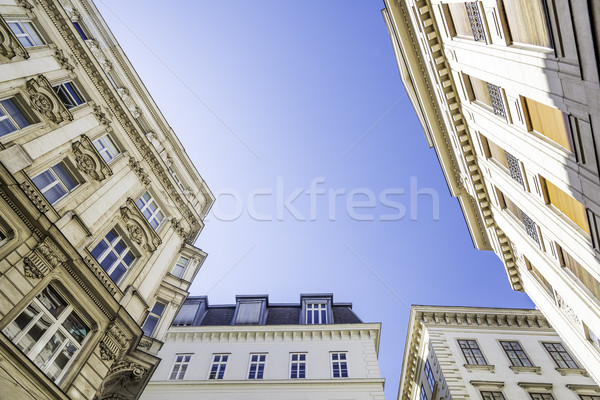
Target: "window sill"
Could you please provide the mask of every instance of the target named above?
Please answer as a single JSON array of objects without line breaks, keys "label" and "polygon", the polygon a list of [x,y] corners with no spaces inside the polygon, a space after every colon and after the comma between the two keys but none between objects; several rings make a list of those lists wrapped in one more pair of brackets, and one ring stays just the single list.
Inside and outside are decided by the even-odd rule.
[{"label": "window sill", "polygon": [[587,370],[580,368],[556,368],[556,372],[557,370],[562,376],[571,375],[579,375],[577,374],[587,377],[589,377]]},{"label": "window sill", "polygon": [[516,374],[518,374],[522,372],[532,372],[541,375],[541,367],[535,366],[510,366],[509,368]]},{"label": "window sill", "polygon": [[479,371],[488,371],[492,373],[495,373],[495,365],[489,365],[469,364],[464,364],[464,366],[467,370],[469,372],[473,372],[474,370]]}]

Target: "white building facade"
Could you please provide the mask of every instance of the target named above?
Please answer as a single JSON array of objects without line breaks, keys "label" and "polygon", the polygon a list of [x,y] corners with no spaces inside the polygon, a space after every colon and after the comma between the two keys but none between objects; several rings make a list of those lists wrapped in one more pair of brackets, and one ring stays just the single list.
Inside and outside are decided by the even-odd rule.
[{"label": "white building facade", "polygon": [[188,288],[207,255],[193,245],[203,227],[203,220],[215,199],[91,1],[49,0],[1,0],[0,9],[0,373],[2,397],[17,399],[136,399],[160,360],[157,356],[163,336],[187,295]]},{"label": "white building facade", "polygon": [[399,400],[439,400],[444,399],[515,400],[600,400],[600,389],[565,343],[548,323],[545,317],[536,310],[462,307],[413,306],[411,310],[398,397]]},{"label": "white building facade", "polygon": [[429,145],[435,148],[451,193],[459,199],[474,244],[478,249],[495,251],[504,264],[512,288],[528,294],[599,383],[600,379],[600,238],[597,219],[600,214],[599,136],[600,114],[599,35],[600,3],[572,0],[487,0],[472,2],[449,0],[386,0],[383,12],[395,50],[402,80],[423,127]]},{"label": "white building facade", "polygon": [[332,294],[319,295],[302,295],[300,304],[270,304],[267,296],[237,296],[235,305],[226,306],[208,305],[207,297],[194,297],[188,299],[169,330],[159,355],[163,360],[143,394],[141,399],[148,400],[171,398],[219,400],[254,399],[310,399],[321,400],[344,399],[384,399],[383,391],[384,381],[381,377],[377,361],[380,331],[380,324],[362,322],[352,311],[349,303],[333,303]]}]

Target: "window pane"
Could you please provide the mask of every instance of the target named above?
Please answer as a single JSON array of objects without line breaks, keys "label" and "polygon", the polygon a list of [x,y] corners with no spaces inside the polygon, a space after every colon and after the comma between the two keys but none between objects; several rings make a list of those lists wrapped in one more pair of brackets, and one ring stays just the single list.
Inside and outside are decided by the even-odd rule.
[{"label": "window pane", "polygon": [[92,256],[97,260],[108,247],[108,245],[105,240],[101,240],[91,252]]},{"label": "window pane", "polygon": [[58,318],[65,308],[67,307],[67,303],[63,299],[55,290],[48,286],[39,294],[38,294],[37,298],[55,318]]},{"label": "window pane", "polygon": [[151,336],[158,322],[158,318],[151,315],[149,316],[148,316],[144,325],[142,328],[144,335],[149,336]]},{"label": "window pane", "polygon": [[452,19],[452,21],[456,34],[460,36],[473,37],[473,33],[468,17],[466,8],[464,3],[449,3],[448,6]]},{"label": "window pane", "polygon": [[77,314],[73,312],[67,318],[63,324],[63,326],[71,336],[75,339],[81,344],[89,332],[89,328],[82,321]]},{"label": "window pane", "polygon": [[524,97],[531,129],[545,136],[569,150],[573,152],[573,144],[568,119],[566,114],[559,110],[554,108]]},{"label": "window pane", "polygon": [[33,42],[35,46],[43,45],[43,41],[40,38],[37,32],[33,26],[31,22],[22,22],[24,28]]},{"label": "window pane", "polygon": [[57,181],[54,175],[48,170],[46,170],[40,174],[35,177],[32,178],[33,183],[37,186],[36,187],[42,191],[47,187]]},{"label": "window pane", "polygon": [[159,316],[162,315],[166,305],[162,303],[158,302],[156,302],[151,312]]},{"label": "window pane", "polygon": [[13,122],[7,118],[0,120],[0,136],[3,136],[16,131],[17,129]]},{"label": "window pane", "polygon": [[115,282],[118,282],[127,270],[127,269],[123,263],[119,263],[119,264],[113,271],[110,275],[111,279]]},{"label": "window pane", "polygon": [[585,231],[589,236],[590,232],[585,206],[569,195],[547,180],[543,179],[546,185],[549,202],[565,214],[570,219]]},{"label": "window pane", "polygon": [[552,47],[551,38],[549,32],[545,8],[542,0],[503,0],[504,9],[509,27],[511,39],[515,42],[530,44],[550,48]]},{"label": "window pane", "polygon": [[60,180],[64,184],[68,191],[71,191],[76,185],[74,181],[67,171],[63,164],[61,163],[60,163],[52,167],[52,169]]},{"label": "window pane", "polygon": [[34,359],[35,364],[42,369],[46,369],[45,368],[47,364],[55,353],[61,347],[63,343],[66,338],[61,332],[56,332],[50,339],[43,348]]},{"label": "window pane", "polygon": [[27,308],[20,313],[15,320],[8,325],[3,331],[6,336],[11,340],[27,327],[27,326],[41,311],[36,305],[30,304]]}]

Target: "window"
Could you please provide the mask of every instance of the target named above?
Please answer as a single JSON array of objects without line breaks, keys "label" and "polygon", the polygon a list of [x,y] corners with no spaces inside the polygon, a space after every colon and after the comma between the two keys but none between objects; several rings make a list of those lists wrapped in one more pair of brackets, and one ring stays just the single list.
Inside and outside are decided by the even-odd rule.
[{"label": "window", "polygon": [[547,393],[530,393],[530,396],[532,400],[554,400],[553,396],[551,394]]},{"label": "window", "polygon": [[481,134],[480,136],[486,157],[492,159],[507,169],[512,179],[524,186],[524,181],[521,171],[520,164],[518,159],[498,145]]},{"label": "window", "polygon": [[347,358],[347,352],[337,352],[335,353],[331,353],[331,358],[332,374],[334,378],[344,378],[348,377]]},{"label": "window", "polygon": [[136,202],[136,204],[146,219],[155,230],[159,227],[164,218],[164,214],[161,209],[158,205],[155,200],[149,192],[145,192]]},{"label": "window", "polygon": [[86,32],[86,31],[81,23],[77,21],[72,21],[73,24],[76,30],[79,34],[83,40],[88,40],[88,36]]},{"label": "window", "polygon": [[290,379],[302,379],[306,378],[306,353],[290,353]]},{"label": "window", "polygon": [[581,400],[600,400],[600,396],[592,395],[581,395],[579,396]]},{"label": "window", "polygon": [[590,234],[590,229],[587,217],[585,206],[568,194],[544,178],[540,176],[540,180],[545,194],[547,203],[553,205],[588,234]]},{"label": "window", "polygon": [[237,301],[237,307],[235,321],[235,325],[250,324],[259,324],[261,321],[261,312],[263,308],[264,301]]},{"label": "window", "polygon": [[47,286],[2,332],[39,367],[51,380],[56,381],[61,377],[66,368],[82,345],[90,330],[88,326],[79,316],[68,302],[51,286]]},{"label": "window", "polygon": [[477,41],[485,41],[485,34],[483,24],[477,2],[467,2],[465,3],[454,3],[444,4],[444,11],[450,26],[451,36],[458,36],[471,38]]},{"label": "window", "polygon": [[173,268],[171,274],[179,278],[181,278],[183,275],[188,265],[189,265],[190,259],[186,257],[182,256],[181,255]]},{"label": "window", "polygon": [[557,247],[560,261],[562,267],[569,269],[575,276],[596,298],[600,300],[600,283],[586,270],[584,266],[579,263],[567,252],[561,247],[557,243]]},{"label": "window", "polygon": [[458,340],[459,345],[461,349],[466,360],[466,363],[472,365],[488,365],[476,341],[474,340]]},{"label": "window", "polygon": [[31,124],[30,122],[22,113],[15,98],[7,98],[9,99],[0,100],[0,137],[24,128]]},{"label": "window", "polygon": [[428,359],[425,364],[424,371],[429,385],[432,392],[434,389],[435,383],[435,379],[429,362]]},{"label": "window", "polygon": [[499,341],[502,347],[509,358],[513,366],[520,366],[531,367],[532,365],[526,354],[522,348],[519,342],[515,341]]},{"label": "window", "polygon": [[62,161],[32,178],[34,184],[51,204],[54,204],[64,197],[67,193],[71,193],[78,184],[77,180],[67,165],[66,161]]},{"label": "window", "polygon": [[84,103],[85,101],[75,86],[72,82],[66,82],[53,86],[54,90],[61,101],[67,109],[71,109],[76,107]]},{"label": "window", "polygon": [[183,380],[191,359],[192,354],[176,354],[176,358],[169,379],[172,380]]},{"label": "window", "polygon": [[8,25],[11,30],[15,35],[23,47],[30,47],[41,46],[45,44],[42,38],[31,21],[6,21]]},{"label": "window", "polygon": [[209,379],[223,379],[229,355],[227,354],[214,354],[209,376]]},{"label": "window", "polygon": [[328,323],[327,318],[327,303],[312,303],[306,302],[306,324],[324,324]]},{"label": "window", "polygon": [[424,386],[422,385],[421,384],[420,391],[420,400],[427,400],[427,397]]},{"label": "window", "polygon": [[481,393],[483,400],[505,400],[504,396],[503,396],[502,392],[482,391]]},{"label": "window", "polygon": [[552,44],[546,13],[545,0],[503,0],[502,2],[512,41],[522,43],[551,48]]},{"label": "window", "polygon": [[136,258],[119,233],[115,229],[111,229],[107,234],[94,248],[91,252],[91,254],[107,273],[115,283],[118,283],[127,270],[129,270],[135,261]]},{"label": "window", "polygon": [[93,145],[103,158],[105,162],[109,163],[119,155],[119,151],[112,140],[108,134],[102,136],[98,138],[93,141]]},{"label": "window", "polygon": [[178,186],[179,186],[181,190],[185,192],[186,190],[186,189],[179,177],[177,173],[170,167],[168,167],[168,169],[171,175],[175,181]]},{"label": "window", "polygon": [[561,343],[542,343],[545,348],[549,353],[552,358],[558,367],[559,368],[571,368],[575,369],[579,368],[577,364]]},{"label": "window", "polygon": [[250,354],[250,366],[249,370],[248,379],[263,379],[264,371],[266,363],[266,354]]},{"label": "window", "polygon": [[535,101],[528,98],[522,97],[523,104],[528,118],[528,129],[539,133],[570,151],[573,152],[574,147],[568,117],[565,113],[557,109]]},{"label": "window", "polygon": [[152,309],[147,317],[145,322],[142,327],[145,336],[151,337],[156,327],[166,307],[166,304],[160,301],[156,301]]},{"label": "window", "polygon": [[511,200],[498,190],[499,196],[504,204],[503,206],[506,210],[523,224],[523,227],[528,235],[539,245],[540,241],[539,237],[536,223],[524,212]]}]

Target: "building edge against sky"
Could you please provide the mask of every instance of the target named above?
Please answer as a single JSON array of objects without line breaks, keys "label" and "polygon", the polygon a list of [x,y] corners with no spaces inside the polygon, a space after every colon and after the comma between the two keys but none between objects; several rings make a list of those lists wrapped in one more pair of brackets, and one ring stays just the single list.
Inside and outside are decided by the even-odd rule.
[{"label": "building edge against sky", "polygon": [[167,334],[159,355],[163,360],[140,399],[147,400],[171,398],[186,399],[234,400],[251,399],[289,399],[308,398],[316,400],[327,400],[333,398],[350,398],[360,400],[384,399],[384,380],[379,373],[378,358],[381,323],[363,323],[353,311],[351,303],[335,303],[332,294],[302,294],[297,304],[270,303],[267,295],[252,295],[236,296],[236,305],[209,305],[206,296],[188,298]]},{"label": "building edge against sky", "polygon": [[580,396],[597,396],[600,389],[579,362],[566,347],[539,310],[465,307],[423,306],[411,307],[398,396],[398,400],[480,399],[491,400],[517,399],[552,400],[581,400]]},{"label": "building edge against sky", "polygon": [[599,47],[600,7],[598,3],[562,0],[487,0],[475,2],[428,0],[385,0],[384,18],[389,30],[403,83],[424,130],[428,145],[434,147],[452,195],[458,198],[475,246],[483,250],[494,250],[504,264],[512,287],[529,295],[596,380],[600,383],[600,265],[599,245],[600,185],[598,156],[600,141],[593,130],[600,129]]},{"label": "building edge against sky", "polygon": [[87,0],[1,0],[0,5],[0,280],[0,371],[3,395],[16,399],[78,399],[137,399],[160,360],[157,355],[168,327],[188,294],[187,290],[207,255],[193,245],[203,227],[203,220],[215,200],[92,2]]}]

